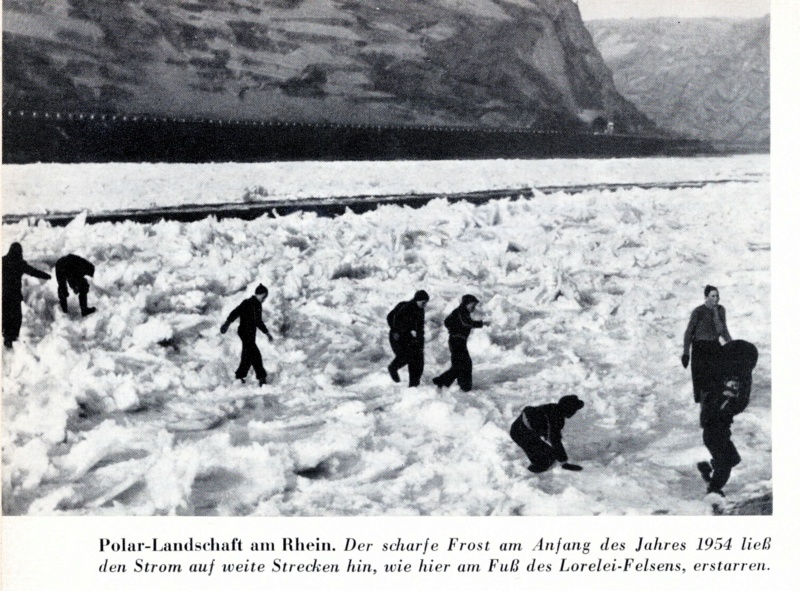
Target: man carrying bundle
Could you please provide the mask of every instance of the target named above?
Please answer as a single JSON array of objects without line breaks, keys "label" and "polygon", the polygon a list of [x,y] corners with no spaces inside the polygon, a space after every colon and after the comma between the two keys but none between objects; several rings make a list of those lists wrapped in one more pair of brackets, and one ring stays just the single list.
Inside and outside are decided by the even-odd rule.
[{"label": "man carrying bundle", "polygon": [[703,479],[707,484],[707,493],[725,496],[722,489],[728,481],[733,467],[740,463],[741,458],[731,439],[731,427],[735,415],[741,413],[749,403],[752,381],[752,372],[756,365],[758,357],[758,351],[754,345],[744,340],[732,340],[722,347],[720,372],[722,376],[721,382],[705,396],[701,403],[700,423],[703,430],[703,441],[712,456],[711,462],[703,461],[697,465]]}]

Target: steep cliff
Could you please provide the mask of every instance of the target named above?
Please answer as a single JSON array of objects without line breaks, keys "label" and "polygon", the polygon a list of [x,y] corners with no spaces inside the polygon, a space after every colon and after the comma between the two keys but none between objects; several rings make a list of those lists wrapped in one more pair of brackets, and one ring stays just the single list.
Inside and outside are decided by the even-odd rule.
[{"label": "steep cliff", "polygon": [[170,115],[266,120],[326,121],[371,124],[390,123],[544,127],[551,125],[575,125],[599,116],[614,120],[618,130],[652,128],[651,122],[618,93],[573,0],[4,0],[3,73],[4,104],[12,107],[113,112],[141,112]]},{"label": "steep cliff", "polygon": [[757,149],[768,149],[770,134],[769,52],[770,20],[768,16],[758,19],[661,19],[590,21],[586,25],[613,74],[617,89],[660,126],[683,135],[716,141],[723,146]]}]

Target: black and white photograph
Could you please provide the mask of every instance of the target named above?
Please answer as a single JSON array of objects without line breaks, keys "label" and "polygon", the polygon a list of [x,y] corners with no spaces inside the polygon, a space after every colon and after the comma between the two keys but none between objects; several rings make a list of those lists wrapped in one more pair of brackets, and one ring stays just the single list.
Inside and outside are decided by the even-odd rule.
[{"label": "black and white photograph", "polygon": [[769,1],[621,2],[586,0],[3,0],[2,111],[2,512],[4,516],[412,517],[611,516],[772,516],[773,512],[772,279]]}]

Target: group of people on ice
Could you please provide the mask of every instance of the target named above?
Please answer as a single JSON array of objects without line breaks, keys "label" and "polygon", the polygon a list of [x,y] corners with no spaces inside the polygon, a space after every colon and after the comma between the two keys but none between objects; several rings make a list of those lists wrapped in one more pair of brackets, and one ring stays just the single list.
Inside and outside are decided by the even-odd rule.
[{"label": "group of people on ice", "polygon": [[[756,347],[747,341],[732,339],[727,327],[725,308],[719,304],[719,289],[709,285],[704,288],[705,302],[693,310],[684,337],[684,350],[681,359],[684,368],[691,366],[695,402],[701,404],[700,423],[703,430],[703,441],[711,455],[711,460],[698,463],[697,467],[707,486],[707,493],[721,495],[733,468],[742,460],[730,438],[733,417],[743,411],[749,403],[753,370],[757,364],[758,353]],[[511,426],[510,437],[524,452],[530,462],[528,470],[535,473],[545,472],[558,462],[566,470],[581,471],[581,466],[569,462],[561,437],[565,422],[585,405],[576,395],[567,395],[552,403],[525,407]],[[390,345],[395,356],[387,369],[394,382],[400,382],[398,370],[408,365],[410,387],[419,386],[424,366],[425,309],[429,299],[428,293],[420,289],[411,300],[398,303],[387,316]],[[487,326],[490,322],[473,319],[471,315],[479,302],[475,296],[468,294],[462,297],[460,305],[448,315],[443,323],[449,334],[448,343],[451,356],[451,368],[431,380],[439,388],[448,387],[456,380],[464,392],[472,389],[472,363],[466,343],[472,329]]]},{"label": "group of people on ice", "polygon": [[[399,370],[408,366],[410,388],[419,386],[424,367],[425,325],[425,309],[430,298],[426,291],[419,289],[411,300],[398,303],[387,315],[389,327],[389,343],[395,357],[387,368],[393,381],[400,382]],[[468,294],[462,297],[460,305],[448,315],[444,322],[449,334],[448,344],[451,352],[451,367],[441,375],[433,379],[433,383],[439,387],[448,387],[456,381],[464,392],[472,389],[472,363],[467,346],[467,340],[472,329],[490,325],[488,321],[475,320],[471,316],[479,302],[475,296]],[[242,342],[241,361],[235,373],[236,378],[244,381],[252,366],[260,385],[266,384],[266,373],[256,341],[256,331],[261,330],[271,342],[273,338],[262,321],[262,305],[268,294],[268,288],[259,284],[253,296],[246,299],[230,313],[220,329],[223,335],[235,320],[239,320],[238,335]]]},{"label": "group of people on ice", "polygon": [[[44,280],[49,280],[51,275],[32,266],[24,259],[22,245],[16,242],[11,244],[8,253],[2,257],[2,329],[4,345],[7,349],[12,349],[14,341],[18,339],[22,323],[22,277],[27,275]],[[69,293],[68,286],[77,295],[82,316],[88,316],[97,310],[93,307],[89,307],[87,301],[89,286],[86,276],[94,277],[95,266],[85,259],[74,254],[67,254],[56,261],[55,270],[59,303],[63,312],[68,313],[67,301]]]},{"label": "group of people on ice", "polygon": [[[536,473],[547,471],[555,462],[561,462],[562,467],[569,470],[580,471],[582,467],[568,462],[568,457],[561,441],[561,434],[566,418],[572,417],[585,403],[574,395],[563,396],[557,403],[525,408],[511,426],[511,437],[523,450],[530,461],[529,470]],[[389,327],[389,342],[395,357],[389,365],[388,370],[393,381],[400,382],[398,370],[408,365],[410,387],[419,386],[424,366],[424,339],[425,309],[430,297],[425,290],[418,290],[411,300],[398,303],[386,316]],[[491,325],[489,321],[471,318],[479,302],[473,294],[462,295],[460,304],[444,319],[444,325],[448,332],[448,344],[452,365],[443,373],[431,380],[438,388],[449,387],[456,381],[463,392],[472,390],[472,360],[466,345],[472,329]]]},{"label": "group of people on ice", "polygon": [[749,403],[752,384],[752,374],[758,359],[757,347],[746,341],[732,339],[727,327],[725,308],[719,304],[719,290],[710,284],[704,288],[705,302],[692,311],[684,336],[684,345],[681,360],[684,368],[691,367],[694,401],[700,404],[700,424],[703,430],[703,441],[711,455],[711,460],[699,462],[697,466],[702,478],[707,484],[707,493],[724,496],[723,488],[729,479],[733,467],[740,463],[741,458],[731,439],[731,427],[735,415],[741,413]]},{"label": "group of people on ice", "polygon": [[[427,292],[419,289],[410,301],[401,301],[386,315],[389,326],[389,342],[395,357],[387,368],[393,381],[400,382],[398,370],[408,365],[410,387],[419,386],[424,366],[424,337],[425,309],[429,299]],[[449,387],[456,381],[463,392],[472,390],[472,361],[467,348],[467,341],[472,329],[490,325],[489,321],[475,320],[471,315],[480,301],[474,296],[469,294],[462,296],[459,306],[446,317],[444,325],[449,334],[448,343],[451,356],[451,368],[432,380],[438,388]]]},{"label": "group of people on ice", "polygon": [[[681,361],[685,369],[691,365],[694,401],[700,404],[700,424],[703,430],[703,441],[711,455],[711,460],[698,463],[697,467],[707,486],[707,492],[722,495],[732,469],[742,460],[730,437],[733,418],[748,406],[752,382],[752,372],[758,360],[757,347],[746,341],[732,339],[727,327],[725,308],[719,304],[719,289],[708,284],[704,289],[705,302],[693,310],[685,332]],[[585,405],[576,395],[567,395],[552,403],[525,407],[511,426],[510,437],[527,454],[530,472],[541,473],[559,462],[564,469],[578,471],[583,468],[569,462],[561,437],[565,422]],[[408,366],[410,388],[420,385],[424,367],[425,328],[425,310],[430,298],[426,291],[418,290],[411,300],[399,302],[388,314],[389,344],[395,356],[387,368],[392,380],[400,383],[399,369]],[[456,381],[463,392],[472,390],[472,362],[467,345],[472,329],[488,326],[490,322],[471,317],[480,301],[474,295],[466,294],[443,322],[448,333],[451,367],[431,381],[439,388],[449,387]],[[239,320],[237,333],[242,343],[241,359],[234,376],[243,382],[252,367],[260,386],[266,383],[266,373],[256,339],[257,329],[273,340],[262,318],[262,305],[269,293],[265,285],[258,285],[253,296],[244,300],[228,315],[221,328],[223,335],[234,321]],[[32,266],[24,260],[22,246],[15,241],[2,259],[3,300],[2,307],[2,329],[5,348],[11,348],[19,336],[22,319],[22,276],[27,275],[49,281],[51,275]],[[89,286],[86,276],[93,277],[95,269],[92,263],[73,253],[57,259],[55,266],[59,304],[63,312],[67,313],[68,286],[77,294],[82,315],[86,316],[96,311],[86,303]]]}]

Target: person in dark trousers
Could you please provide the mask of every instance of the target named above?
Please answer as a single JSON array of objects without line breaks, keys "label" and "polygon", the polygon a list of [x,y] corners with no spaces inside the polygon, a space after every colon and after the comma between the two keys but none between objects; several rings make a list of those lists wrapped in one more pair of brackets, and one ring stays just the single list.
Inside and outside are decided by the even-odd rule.
[{"label": "person in dark trousers", "polygon": [[445,319],[444,324],[449,334],[448,344],[451,355],[451,367],[441,375],[433,379],[433,383],[438,387],[449,387],[456,380],[462,391],[470,391],[472,387],[472,361],[467,348],[467,340],[472,329],[490,325],[488,321],[473,320],[471,316],[479,302],[475,296],[468,294],[462,297],[461,304]]},{"label": "person in dark trousers", "polygon": [[50,279],[50,275],[33,267],[24,260],[22,245],[14,241],[10,246],[8,253],[2,257],[2,327],[4,346],[9,349],[13,347],[13,342],[18,339],[22,322],[22,278],[25,274],[44,280]]},{"label": "person in dark trousers", "polygon": [[568,395],[563,397],[556,403],[551,403],[533,407],[525,407],[520,415],[512,424],[510,431],[510,435],[513,441],[523,449],[530,462],[528,470],[534,473],[540,473],[546,471],[556,462],[561,462],[562,468],[574,471],[583,470],[579,465],[568,463],[568,457],[561,440],[561,432],[564,427],[566,419],[571,417],[584,406],[584,402],[575,395]]},{"label": "person in dark trousers", "polygon": [[221,328],[221,333],[225,334],[231,323],[238,318],[239,322],[237,333],[242,342],[241,361],[235,373],[235,377],[243,382],[252,366],[260,385],[264,385],[266,381],[266,372],[263,365],[261,354],[256,342],[256,329],[261,330],[272,343],[273,338],[262,319],[262,304],[268,295],[268,289],[260,283],[255,291],[255,295],[246,299],[230,313]]},{"label": "person in dark trousers", "polygon": [[87,316],[95,312],[96,308],[88,306],[87,301],[89,286],[86,276],[94,277],[95,266],[87,260],[74,254],[69,254],[57,260],[55,267],[55,271],[58,287],[58,296],[61,309],[64,313],[68,312],[67,300],[68,296],[68,285],[76,295],[77,293],[82,316]]},{"label": "person in dark trousers", "polygon": [[425,308],[429,300],[429,295],[423,290],[418,290],[412,300],[398,303],[387,316],[387,321],[390,327],[389,342],[395,357],[387,368],[393,381],[400,382],[398,370],[407,365],[409,369],[409,387],[419,386],[424,367],[424,336]]},{"label": "person in dark trousers", "polygon": [[720,337],[726,343],[732,340],[727,328],[725,308],[719,304],[719,292],[717,288],[711,285],[707,285],[704,290],[706,301],[692,311],[688,325],[684,335],[684,350],[681,360],[685,369],[689,364],[691,351],[691,369],[695,402],[701,402],[706,393],[715,388],[720,379],[719,371],[721,350]]},{"label": "person in dark trousers", "polygon": [[752,372],[757,362],[758,354],[756,347],[747,341],[737,340],[728,343],[722,348],[721,359],[721,379],[719,384],[705,396],[701,403],[700,425],[703,429],[703,441],[711,455],[711,461],[701,461],[697,466],[703,479],[707,484],[707,493],[725,496],[722,489],[728,481],[733,467],[740,463],[741,458],[731,439],[731,426],[735,416],[743,411],[749,403],[752,381]]}]

